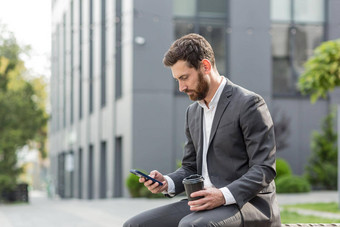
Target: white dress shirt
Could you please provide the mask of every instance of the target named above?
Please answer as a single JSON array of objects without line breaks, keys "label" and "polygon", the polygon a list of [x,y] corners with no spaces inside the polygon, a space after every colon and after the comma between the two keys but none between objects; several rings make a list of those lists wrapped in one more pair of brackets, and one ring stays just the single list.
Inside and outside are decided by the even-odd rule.
[{"label": "white dress shirt", "polygon": [[[215,187],[210,180],[207,165],[207,160],[206,160],[209,144],[209,140],[211,132],[212,125],[216,110],[219,99],[224,88],[226,83],[226,78],[222,77],[223,79],[208,106],[205,104],[204,100],[197,101],[198,103],[203,109],[204,114],[203,115],[203,145],[202,168],[202,175],[204,178],[204,187],[207,188]],[[226,202],[225,205],[234,204],[236,202],[233,196],[230,191],[227,187],[220,188],[220,189],[224,196]],[[175,192],[175,186],[173,181],[170,177],[166,176],[165,177],[168,183],[168,191],[167,193],[171,195]]]}]

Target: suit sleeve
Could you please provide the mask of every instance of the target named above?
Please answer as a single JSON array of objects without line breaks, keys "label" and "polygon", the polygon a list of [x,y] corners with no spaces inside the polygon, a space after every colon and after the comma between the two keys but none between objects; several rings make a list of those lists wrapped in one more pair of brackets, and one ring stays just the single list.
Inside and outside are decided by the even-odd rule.
[{"label": "suit sleeve", "polygon": [[237,205],[241,207],[250,200],[256,196],[259,192],[267,187],[272,182],[276,175],[275,166],[275,156],[276,150],[273,123],[265,101],[259,96],[253,96],[242,106],[240,113],[239,124],[242,131],[244,141],[249,161],[249,170],[244,175],[227,186],[235,198]]},{"label": "suit sleeve", "polygon": [[175,185],[175,193],[176,195],[181,193],[184,191],[184,187],[182,183],[182,180],[189,175],[197,173],[196,154],[195,147],[194,147],[189,128],[189,118],[190,106],[189,106],[186,112],[185,125],[185,130],[186,140],[184,148],[184,155],[182,161],[182,166],[174,172],[167,175],[174,181]]}]

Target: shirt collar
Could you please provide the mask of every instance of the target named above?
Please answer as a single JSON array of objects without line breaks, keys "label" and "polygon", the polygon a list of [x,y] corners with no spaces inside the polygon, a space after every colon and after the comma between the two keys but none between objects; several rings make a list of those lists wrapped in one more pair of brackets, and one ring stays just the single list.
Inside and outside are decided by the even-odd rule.
[{"label": "shirt collar", "polygon": [[[209,109],[213,107],[216,107],[220,98],[221,95],[224,87],[225,87],[226,81],[226,79],[223,75],[222,78],[223,78],[221,83],[220,84],[213,97],[209,104]],[[199,105],[203,108],[207,109],[207,107],[204,101],[205,100],[199,100],[197,101]]]}]

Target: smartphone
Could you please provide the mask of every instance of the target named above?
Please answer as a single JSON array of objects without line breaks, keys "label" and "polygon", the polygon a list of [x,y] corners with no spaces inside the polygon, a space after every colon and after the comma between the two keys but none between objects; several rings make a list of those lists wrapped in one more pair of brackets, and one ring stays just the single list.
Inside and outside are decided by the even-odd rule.
[{"label": "smartphone", "polygon": [[147,180],[152,180],[154,184],[155,183],[157,183],[155,182],[159,183],[160,187],[161,185],[162,187],[163,183],[155,179],[140,171],[135,169],[131,169],[130,172],[140,177],[142,177],[146,179]]}]

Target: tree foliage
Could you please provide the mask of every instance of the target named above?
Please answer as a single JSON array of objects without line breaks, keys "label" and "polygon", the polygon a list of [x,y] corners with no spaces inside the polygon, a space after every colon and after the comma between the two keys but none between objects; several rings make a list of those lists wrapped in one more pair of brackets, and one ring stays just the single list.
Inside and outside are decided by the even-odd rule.
[{"label": "tree foliage", "polygon": [[21,48],[17,43],[13,34],[7,31],[5,27],[0,25],[0,197],[4,190],[9,190],[15,187],[18,176],[23,170],[17,166],[17,150],[27,144],[36,143],[42,154],[45,154],[46,127],[47,123],[47,115],[45,111],[46,92],[45,90],[46,84],[41,78],[37,77],[33,78],[25,67],[23,62],[19,57],[29,49],[27,47]]},{"label": "tree foliage", "polygon": [[[315,49],[314,54],[305,64],[305,71],[298,81],[298,87],[303,94],[310,94],[311,102],[314,103],[317,99],[321,97],[325,98],[328,92],[340,86],[340,39],[337,40],[329,41],[323,43]],[[307,177],[309,180],[315,187],[323,189],[337,189],[337,134],[333,127],[334,127],[335,110],[333,111],[322,121],[322,133],[314,132],[311,145],[312,155],[309,161],[309,165],[306,167]]]},{"label": "tree foliage", "polygon": [[313,136],[311,147],[312,149],[312,154],[309,160],[309,164],[306,168],[306,175],[311,184],[317,188],[321,189],[336,190],[337,188],[337,134],[333,127],[334,127],[335,111],[333,111],[322,121],[322,129],[321,133],[314,131]]},{"label": "tree foliage", "polygon": [[315,49],[314,54],[305,64],[305,71],[299,79],[298,83],[298,87],[302,94],[311,94],[311,101],[314,103],[317,99],[321,97],[325,98],[328,91],[332,91],[335,87],[340,86],[340,39],[336,40],[330,41],[325,42]]}]

